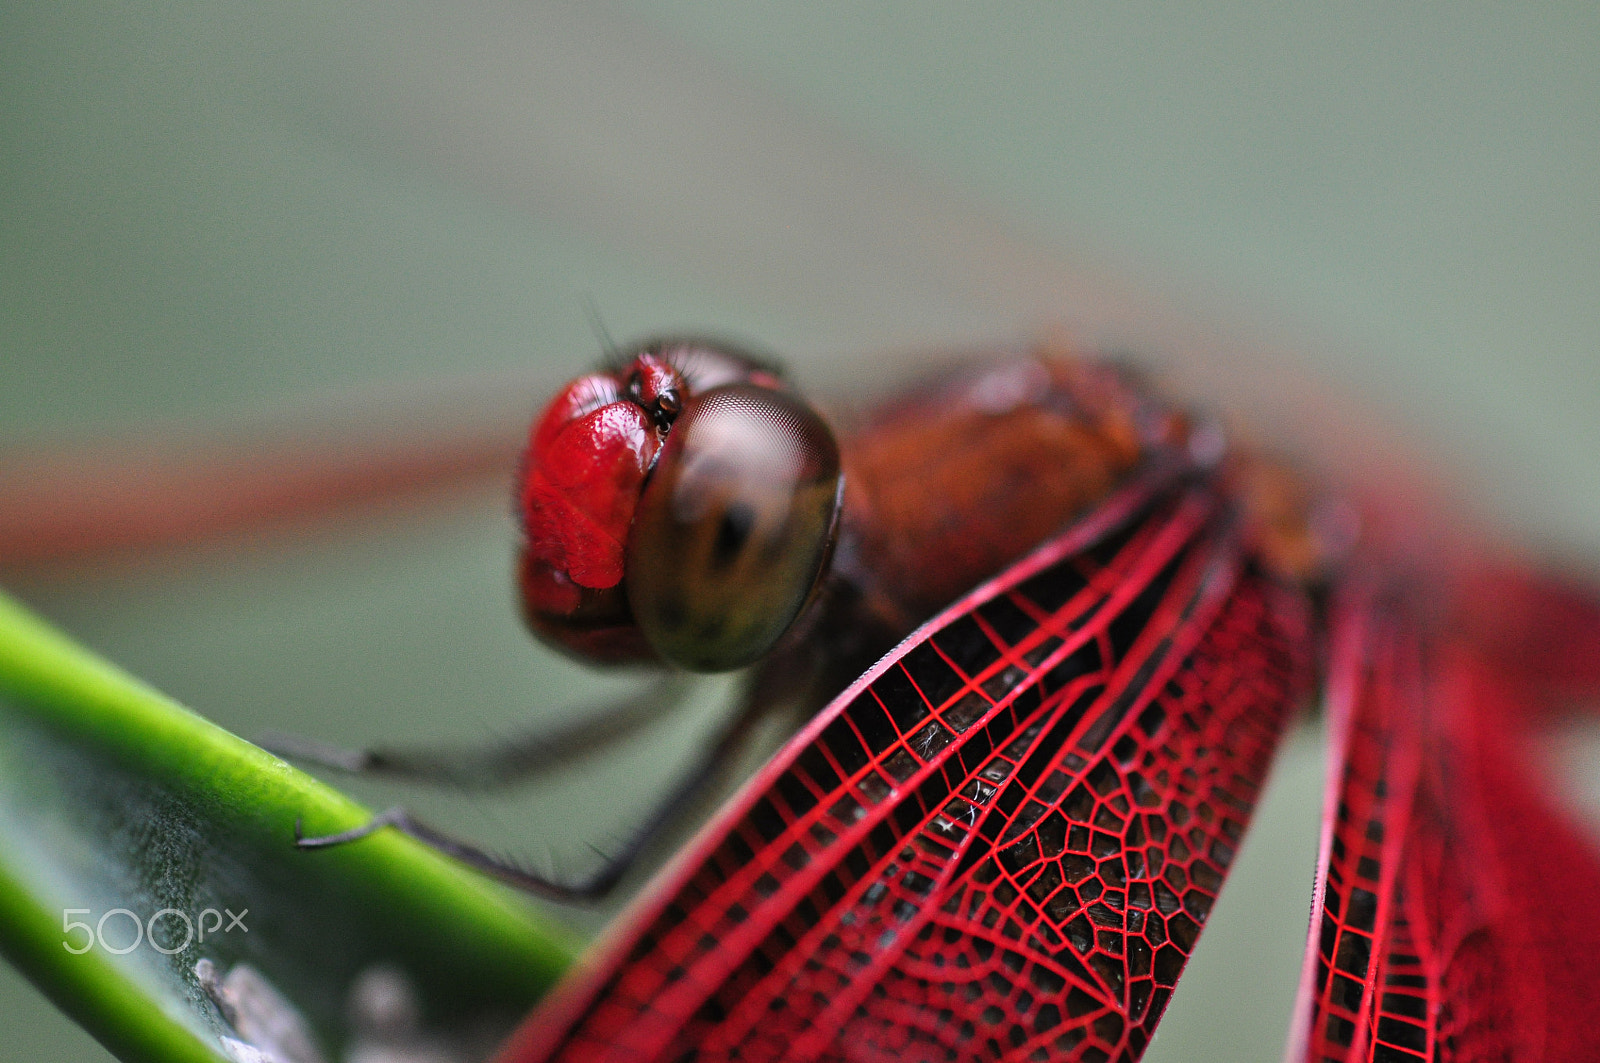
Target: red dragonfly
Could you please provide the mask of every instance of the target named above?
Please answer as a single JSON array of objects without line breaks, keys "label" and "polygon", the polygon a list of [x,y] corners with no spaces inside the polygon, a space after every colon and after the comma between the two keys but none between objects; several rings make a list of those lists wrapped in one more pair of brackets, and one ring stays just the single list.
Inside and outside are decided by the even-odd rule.
[{"label": "red dragonfly", "polygon": [[1270,461],[1224,447],[1215,431],[1154,398],[1124,371],[1074,358],[1035,358],[939,382],[880,411],[834,461],[830,441],[767,369],[691,344],[646,346],[614,374],[580,379],[559,396],[533,431],[524,486],[523,598],[532,626],[552,641],[597,659],[646,656],[693,668],[732,667],[774,650],[778,675],[803,678],[859,646],[860,629],[898,636],[984,573],[1000,572],[930,619],[816,716],[698,837],[578,977],[524,1024],[503,1060],[1137,1060],[1148,1044],[1236,851],[1282,728],[1323,660],[1335,748],[1293,1056],[1309,1060],[1594,1059],[1582,1003],[1567,991],[1600,969],[1600,930],[1578,914],[1600,899],[1600,862],[1532,785],[1525,746],[1529,723],[1561,698],[1600,680],[1600,615],[1586,599],[1520,571],[1419,551],[1372,512],[1359,532]]},{"label": "red dragonfly", "polygon": [[[1319,678],[1326,684],[1335,751],[1293,1059],[1591,1059],[1578,985],[1600,965],[1600,934],[1581,913],[1600,898],[1600,864],[1533,785],[1526,744],[1531,723],[1600,683],[1600,614],[1585,596],[1516,568],[1407,538],[1405,524],[1322,497],[1265,457],[1226,446],[1218,430],[1155,397],[1127,371],[1073,356],[1034,356],[945,378],[884,406],[840,444],[771,366],[725,347],[690,341],[648,344],[563,390],[534,428],[518,494],[526,532],[520,583],[528,623],[549,642],[588,659],[718,670],[759,663],[748,700],[715,745],[730,746],[761,710],[817,700],[914,630],[808,723],[677,860],[577,978],[526,1021],[502,1059],[1136,1060],[1147,1046],[1234,856],[1283,726]],[[394,813],[382,817],[506,878],[558,890]],[[636,845],[575,891],[603,892]],[[427,775],[426,757],[362,764]],[[671,816],[697,775],[654,818]]]}]

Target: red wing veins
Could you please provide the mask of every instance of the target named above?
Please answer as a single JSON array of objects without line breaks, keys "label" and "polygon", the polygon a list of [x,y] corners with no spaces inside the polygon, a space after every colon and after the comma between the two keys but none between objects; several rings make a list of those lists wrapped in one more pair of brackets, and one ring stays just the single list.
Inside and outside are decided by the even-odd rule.
[{"label": "red wing veins", "polygon": [[1135,1060],[1144,1050],[1230,865],[1301,679],[1306,638],[1300,602],[1247,569],[1214,495],[1198,488],[1150,505],[1117,526],[1082,524],[924,627],[818,716],[705,832],[607,951],[599,967],[532,1017],[504,1058],[534,1060]]},{"label": "red wing veins", "polygon": [[1481,1060],[1573,1062],[1596,1059],[1592,1001],[1600,947],[1600,865],[1590,844],[1559,816],[1539,785],[1527,727],[1542,714],[1525,659],[1509,672],[1457,637],[1458,631],[1427,632],[1403,602],[1381,600],[1356,595],[1339,614],[1331,673],[1330,722],[1333,757],[1309,953],[1291,1058],[1324,1063]]}]

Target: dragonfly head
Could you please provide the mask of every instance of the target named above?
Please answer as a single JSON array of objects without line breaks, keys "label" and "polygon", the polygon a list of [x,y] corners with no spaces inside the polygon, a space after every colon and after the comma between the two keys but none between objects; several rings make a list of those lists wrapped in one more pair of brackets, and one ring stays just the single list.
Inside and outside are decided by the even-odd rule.
[{"label": "dragonfly head", "polygon": [[523,614],[538,637],[564,651],[596,663],[662,661],[695,671],[723,671],[747,665],[768,652],[798,616],[822,578],[836,533],[841,483],[839,448],[825,422],[787,387],[776,368],[730,346],[705,340],[670,339],[647,342],[623,353],[618,365],[573,380],[550,402],[531,432],[516,493],[524,536],[518,571]]}]

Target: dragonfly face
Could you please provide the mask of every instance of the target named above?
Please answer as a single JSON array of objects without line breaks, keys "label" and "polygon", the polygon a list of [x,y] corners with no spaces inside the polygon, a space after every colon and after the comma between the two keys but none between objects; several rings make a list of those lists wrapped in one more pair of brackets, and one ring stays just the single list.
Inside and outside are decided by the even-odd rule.
[{"label": "dragonfly face", "polygon": [[615,370],[579,378],[558,394],[533,428],[518,491],[524,538],[519,571],[524,613],[535,633],[558,647],[599,662],[655,660],[696,671],[724,671],[749,664],[769,651],[806,605],[822,576],[836,533],[840,491],[839,450],[827,425],[766,367],[734,349],[693,341],[660,341],[641,346]]}]

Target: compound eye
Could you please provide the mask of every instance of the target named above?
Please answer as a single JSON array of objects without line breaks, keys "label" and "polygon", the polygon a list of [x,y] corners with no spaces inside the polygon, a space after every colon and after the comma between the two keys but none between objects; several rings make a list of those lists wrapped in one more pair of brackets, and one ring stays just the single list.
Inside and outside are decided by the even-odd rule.
[{"label": "compound eye", "polygon": [[822,418],[793,396],[742,382],[715,388],[689,399],[673,426],[641,496],[627,544],[626,587],[634,618],[654,649],[666,660],[694,671],[725,671],[749,664],[768,652],[798,616],[821,576],[832,545],[839,501],[840,462],[837,444]]}]

